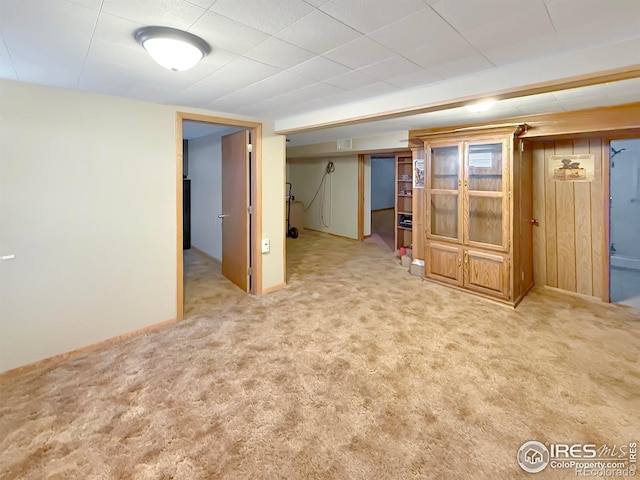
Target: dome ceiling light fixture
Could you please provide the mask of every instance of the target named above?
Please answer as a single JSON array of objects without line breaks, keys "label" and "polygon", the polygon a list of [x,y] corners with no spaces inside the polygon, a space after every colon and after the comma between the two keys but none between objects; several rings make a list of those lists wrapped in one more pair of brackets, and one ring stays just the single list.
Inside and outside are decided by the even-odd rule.
[{"label": "dome ceiling light fixture", "polygon": [[466,105],[465,106],[468,111],[474,113],[479,113],[484,112],[489,110],[496,104],[496,100],[492,99],[484,100]]},{"label": "dome ceiling light fixture", "polygon": [[168,69],[174,71],[182,71],[187,70],[193,67],[205,56],[209,53],[211,49],[207,42],[195,35],[175,28],[160,26],[146,26],[137,29],[134,33],[134,37],[143,47],[155,62]]}]

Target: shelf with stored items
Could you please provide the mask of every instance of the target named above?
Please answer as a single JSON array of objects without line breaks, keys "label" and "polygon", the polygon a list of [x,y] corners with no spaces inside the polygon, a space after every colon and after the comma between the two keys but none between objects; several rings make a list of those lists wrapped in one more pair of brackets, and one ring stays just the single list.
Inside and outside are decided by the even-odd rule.
[{"label": "shelf with stored items", "polygon": [[413,200],[413,164],[411,152],[395,154],[396,168],[396,175],[395,182],[396,186],[395,197],[395,247],[398,251],[403,247],[410,248],[412,244]]},{"label": "shelf with stored items", "polygon": [[532,257],[532,230],[530,222],[532,211],[531,154],[521,151],[518,135],[526,127],[521,125],[482,132],[451,133],[424,137],[426,157],[425,214],[425,275],[427,279],[446,284],[492,298],[513,305],[517,304],[533,284]]}]

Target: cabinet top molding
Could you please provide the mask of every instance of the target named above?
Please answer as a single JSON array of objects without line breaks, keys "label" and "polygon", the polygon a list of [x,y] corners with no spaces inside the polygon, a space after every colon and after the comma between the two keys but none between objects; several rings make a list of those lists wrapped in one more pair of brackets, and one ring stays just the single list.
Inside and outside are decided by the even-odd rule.
[{"label": "cabinet top molding", "polygon": [[629,104],[565,112],[534,115],[505,119],[500,123],[482,123],[409,131],[409,147],[420,147],[425,140],[456,135],[483,133],[492,133],[491,129],[498,134],[500,128],[514,128],[518,126],[526,126],[525,130],[518,135],[523,138],[549,138],[576,135],[600,135],[604,133],[623,132],[630,135],[640,134],[640,102]]}]

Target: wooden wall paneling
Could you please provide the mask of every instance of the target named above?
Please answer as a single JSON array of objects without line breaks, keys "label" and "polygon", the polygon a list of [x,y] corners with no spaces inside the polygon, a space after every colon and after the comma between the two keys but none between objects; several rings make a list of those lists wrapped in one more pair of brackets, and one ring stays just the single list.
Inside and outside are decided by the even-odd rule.
[{"label": "wooden wall paneling", "polygon": [[547,281],[546,285],[553,287],[558,287],[557,237],[556,229],[557,225],[556,218],[556,200],[555,181],[548,175],[549,167],[549,156],[555,153],[555,146],[554,142],[544,142],[544,171],[543,173],[545,181],[545,206],[546,228],[546,271]]},{"label": "wooden wall paneling", "polygon": [[[591,182],[574,182],[574,197],[575,237],[576,259],[576,291],[581,294],[593,296],[592,244],[591,219],[592,218],[591,201]],[[589,153],[589,139],[576,139],[573,143],[573,154],[584,154]]]},{"label": "wooden wall paneling", "polygon": [[[575,233],[575,207],[574,182],[551,181],[555,183],[556,209],[556,241],[558,281],[558,288],[574,292],[576,291],[576,256]],[[556,141],[556,154],[573,154],[573,142],[570,140]]]},{"label": "wooden wall paneling", "polygon": [[[589,140],[589,153],[594,154],[594,179],[591,185],[590,209],[591,213],[591,243],[592,265],[592,295],[609,302],[608,274],[609,270],[608,264],[608,249],[606,231],[608,221],[604,221],[609,212],[608,190],[605,186],[605,175],[609,170],[609,157],[608,152],[609,142],[595,138]],[[608,185],[608,176],[606,176],[606,185]]]},{"label": "wooden wall paneling", "polygon": [[533,218],[538,219],[538,226],[533,226],[533,270],[534,282],[536,286],[542,286],[547,285],[547,265],[546,242],[545,185],[545,150],[543,142],[536,142],[525,145],[525,149],[531,149],[533,156]]}]

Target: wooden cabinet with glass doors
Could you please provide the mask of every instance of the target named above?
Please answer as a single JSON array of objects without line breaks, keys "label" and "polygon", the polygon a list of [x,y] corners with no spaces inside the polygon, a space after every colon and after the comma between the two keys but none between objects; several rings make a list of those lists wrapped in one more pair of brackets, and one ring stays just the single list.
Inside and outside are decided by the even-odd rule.
[{"label": "wooden cabinet with glass doors", "polygon": [[426,166],[425,205],[425,274],[426,278],[511,304],[516,305],[533,284],[531,240],[531,156],[521,151],[518,135],[520,127],[486,133],[460,135],[456,134],[425,137]]}]

